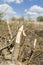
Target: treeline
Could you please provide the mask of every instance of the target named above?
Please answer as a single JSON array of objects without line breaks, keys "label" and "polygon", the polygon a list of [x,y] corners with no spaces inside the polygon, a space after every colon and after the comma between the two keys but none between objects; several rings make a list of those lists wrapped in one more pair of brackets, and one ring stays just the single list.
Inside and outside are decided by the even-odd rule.
[{"label": "treeline", "polygon": [[[18,18],[16,17],[11,17],[10,20],[15,21],[35,21],[33,20],[32,20],[30,16],[29,15],[27,20],[22,16]],[[6,16],[6,14],[5,13],[0,11],[0,22],[3,21],[4,16]],[[40,21],[39,22],[43,21],[43,16],[38,16],[36,19],[36,21]]]},{"label": "treeline", "polygon": [[38,18],[37,16],[37,21],[43,21],[43,16],[39,16]]}]

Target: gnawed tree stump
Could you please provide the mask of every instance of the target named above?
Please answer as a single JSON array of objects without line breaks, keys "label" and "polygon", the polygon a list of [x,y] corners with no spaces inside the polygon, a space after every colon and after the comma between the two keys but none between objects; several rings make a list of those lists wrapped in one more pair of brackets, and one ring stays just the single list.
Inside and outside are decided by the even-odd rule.
[{"label": "gnawed tree stump", "polygon": [[16,59],[16,61],[19,55],[20,50],[20,46],[23,44],[25,37],[23,37],[27,35],[24,33],[23,25],[19,28],[16,38],[15,46],[14,53],[14,59]]}]

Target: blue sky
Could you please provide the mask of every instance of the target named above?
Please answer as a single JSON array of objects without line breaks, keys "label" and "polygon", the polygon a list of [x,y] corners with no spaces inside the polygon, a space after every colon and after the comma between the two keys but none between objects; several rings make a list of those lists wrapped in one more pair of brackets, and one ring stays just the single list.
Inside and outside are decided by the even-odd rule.
[{"label": "blue sky", "polygon": [[[18,17],[22,16],[27,17],[29,14],[33,20],[34,19],[36,18],[36,17],[41,15],[42,17],[43,15],[43,0],[0,0],[0,9],[1,11],[5,11],[6,10],[5,14],[6,12],[6,16],[3,18],[7,18],[15,16]],[[7,11],[6,9],[7,7]]]}]

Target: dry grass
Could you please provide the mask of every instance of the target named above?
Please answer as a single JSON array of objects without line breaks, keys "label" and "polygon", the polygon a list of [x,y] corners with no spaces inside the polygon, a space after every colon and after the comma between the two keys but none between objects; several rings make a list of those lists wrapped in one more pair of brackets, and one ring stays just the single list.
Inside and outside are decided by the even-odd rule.
[{"label": "dry grass", "polygon": [[[43,32],[43,22],[26,22],[26,21],[20,21],[20,22],[19,21],[13,21],[12,23],[9,23],[11,29],[11,32],[13,37],[16,37],[16,35],[20,26],[23,24],[24,25],[24,29],[27,36],[26,36],[24,43],[23,43],[23,46],[21,47],[21,52],[22,54],[19,55],[19,59],[18,60],[22,62],[23,58],[26,58],[26,64],[28,64],[29,65],[29,59],[28,59],[28,61],[27,61],[27,56],[28,56],[28,58],[31,58],[28,56],[28,52],[29,52],[30,55],[31,49],[34,50],[33,43],[34,43],[34,39],[37,38],[37,44],[36,44],[35,53],[33,55],[32,59],[31,59],[31,62],[30,65],[35,65],[36,62],[36,65],[43,65],[43,53],[42,52],[43,52],[43,35],[41,36],[41,34],[43,34],[42,32]],[[7,27],[7,23],[6,22],[0,22],[0,35],[1,37],[5,37],[7,41],[8,39],[10,39],[10,34],[9,34],[8,27]],[[36,57],[36,59],[34,58],[37,54],[42,53],[41,56]],[[39,59],[42,58],[41,60]],[[38,62],[40,63],[38,64]],[[30,52],[29,51],[30,50]],[[28,51],[26,52],[26,51]],[[36,53],[38,53],[36,54]],[[25,54],[23,55],[23,54]],[[39,58],[39,57],[41,57]],[[25,61],[24,62],[25,63]],[[42,31],[42,32],[41,31]],[[3,41],[3,40],[2,40]],[[42,52],[41,51],[42,51]],[[40,62],[39,62],[40,61]]]}]

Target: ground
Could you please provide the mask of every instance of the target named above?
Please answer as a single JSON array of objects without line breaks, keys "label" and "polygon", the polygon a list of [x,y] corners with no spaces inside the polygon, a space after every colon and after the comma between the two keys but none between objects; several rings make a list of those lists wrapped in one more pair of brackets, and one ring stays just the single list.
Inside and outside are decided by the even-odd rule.
[{"label": "ground", "polygon": [[[9,46],[9,48],[8,47],[5,50],[2,50],[2,52],[0,51],[0,65],[20,65],[23,64],[23,65],[43,65],[43,22],[26,22],[26,21],[14,21],[12,23],[9,23],[10,26],[11,32],[12,33],[12,39],[11,38],[8,30],[8,27],[6,21],[5,22],[0,22],[0,50],[4,47]],[[24,25],[24,29],[26,34],[25,40],[22,43],[23,43],[20,47],[20,52],[17,60],[14,59],[14,55],[13,54],[14,51],[12,53],[8,51],[14,47],[15,48],[15,40],[19,27],[23,24]],[[37,39],[37,42],[35,48],[34,48],[34,40]],[[11,41],[10,42],[11,42],[11,44],[13,44],[13,45],[10,45],[9,40],[10,39]],[[13,38],[14,39],[13,42],[11,42]],[[4,53],[2,54],[2,53]],[[9,45],[10,45],[10,46]]]}]

